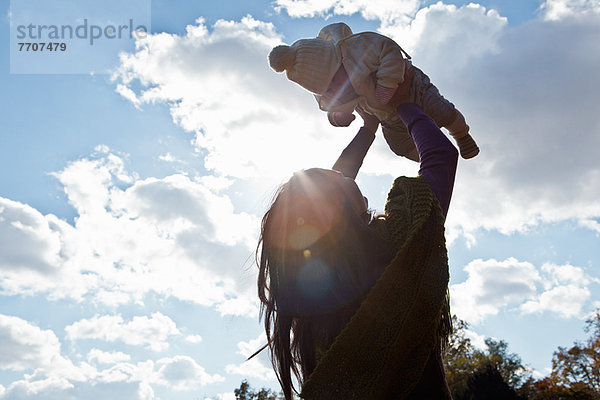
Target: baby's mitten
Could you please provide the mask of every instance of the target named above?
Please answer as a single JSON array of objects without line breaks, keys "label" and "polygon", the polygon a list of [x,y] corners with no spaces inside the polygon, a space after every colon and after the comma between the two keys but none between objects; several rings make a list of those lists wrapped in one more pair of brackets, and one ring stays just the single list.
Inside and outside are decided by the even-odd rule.
[{"label": "baby's mitten", "polygon": [[375,95],[376,99],[381,103],[386,104],[391,100],[397,88],[398,87],[391,88],[383,86],[379,84],[376,85]]},{"label": "baby's mitten", "polygon": [[356,118],[353,113],[341,112],[328,112],[327,114],[329,122],[336,127],[346,127],[350,125],[352,121]]}]

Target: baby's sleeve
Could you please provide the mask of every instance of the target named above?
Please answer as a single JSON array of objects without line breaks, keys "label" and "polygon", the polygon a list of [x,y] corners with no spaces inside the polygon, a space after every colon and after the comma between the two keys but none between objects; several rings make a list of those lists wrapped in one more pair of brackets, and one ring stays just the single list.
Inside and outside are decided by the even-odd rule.
[{"label": "baby's sleeve", "polygon": [[376,73],[377,83],[381,86],[391,88],[395,88],[404,81],[404,78],[406,63],[400,47],[391,39],[381,35],[376,34],[373,38],[374,44],[379,52],[379,66]]}]

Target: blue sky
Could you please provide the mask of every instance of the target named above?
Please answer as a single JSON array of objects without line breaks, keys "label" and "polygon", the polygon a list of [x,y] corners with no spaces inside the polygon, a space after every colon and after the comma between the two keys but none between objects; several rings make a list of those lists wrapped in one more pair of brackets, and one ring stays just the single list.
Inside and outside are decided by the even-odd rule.
[{"label": "blue sky", "polygon": [[[453,312],[470,323],[471,337],[477,345],[486,337],[503,338],[538,377],[548,374],[553,350],[584,338],[584,319],[600,305],[600,167],[598,163],[600,69],[600,0],[518,0],[467,2],[330,0],[326,1],[137,1],[135,9],[120,9],[117,2],[106,2],[107,17],[91,7],[75,11],[71,2],[52,0],[43,20],[61,22],[70,12],[93,21],[138,18],[148,23],[151,34],[139,39],[87,47],[73,42],[73,51],[54,66],[29,53],[26,64],[14,64],[10,19],[28,7],[29,18],[42,17],[34,2],[3,1],[0,23],[0,105],[2,125],[0,136],[0,350],[0,399],[233,399],[233,390],[245,378],[255,387],[278,387],[264,355],[246,364],[243,359],[264,343],[258,318],[253,255],[260,220],[278,184],[299,168],[330,166],[358,128],[358,122],[345,129],[331,127],[310,94],[270,69],[265,58],[274,45],[313,36],[328,22],[345,21],[356,31],[376,30],[398,41],[447,97],[462,110],[482,151],[476,159],[460,161],[454,195],[447,220]],[[394,157],[379,134],[357,180],[373,207],[382,210],[387,191],[395,175],[415,175],[416,164]]]}]

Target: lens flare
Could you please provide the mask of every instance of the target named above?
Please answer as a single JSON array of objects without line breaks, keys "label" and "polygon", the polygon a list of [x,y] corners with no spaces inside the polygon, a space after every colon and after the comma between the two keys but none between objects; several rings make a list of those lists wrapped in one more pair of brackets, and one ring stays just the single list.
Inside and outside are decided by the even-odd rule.
[{"label": "lens flare", "polygon": [[315,300],[322,298],[330,292],[333,279],[333,273],[330,267],[326,263],[319,259],[311,259],[302,266],[298,275],[297,285],[302,294],[308,298]]},{"label": "lens flare", "polygon": [[323,234],[318,228],[313,225],[303,225],[296,228],[289,236],[288,240],[288,244],[289,248],[297,250],[305,249],[317,241]]}]

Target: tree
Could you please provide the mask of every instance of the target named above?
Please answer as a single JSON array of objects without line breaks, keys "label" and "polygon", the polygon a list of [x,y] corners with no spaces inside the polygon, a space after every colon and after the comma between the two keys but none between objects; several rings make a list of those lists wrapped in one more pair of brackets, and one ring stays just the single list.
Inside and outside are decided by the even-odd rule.
[{"label": "tree", "polygon": [[592,389],[587,386],[583,386],[577,383],[570,387],[565,386],[559,383],[553,378],[550,376],[540,380],[531,382],[527,396],[523,398],[534,400],[596,400],[600,397],[594,393]]},{"label": "tree", "polygon": [[454,399],[466,392],[468,380],[473,371],[474,361],[474,348],[471,343],[470,339],[466,337],[467,323],[453,315],[452,322],[454,329],[449,338],[449,342],[443,357],[447,381]]},{"label": "tree", "polygon": [[592,333],[585,343],[576,343],[569,349],[560,347],[554,353],[552,362],[553,366],[551,375],[535,382],[531,377],[521,387],[522,397],[533,400],[600,400],[600,310],[596,310],[594,316],[586,321],[585,331]]},{"label": "tree", "polygon": [[246,380],[243,380],[241,383],[240,388],[234,390],[234,395],[235,393],[236,400],[250,400],[252,399],[252,395],[250,390],[250,386]]},{"label": "tree", "polygon": [[554,353],[552,361],[552,372],[549,376],[534,383],[529,398],[536,400],[546,399],[555,400],[600,400],[600,310],[596,310],[594,316],[586,321],[585,331],[592,334],[585,343],[576,343],[569,349],[560,347]]},{"label": "tree", "polygon": [[496,366],[489,363],[483,365],[470,376],[467,382],[467,389],[461,398],[472,400],[520,400],[514,389],[510,387]]},{"label": "tree", "polygon": [[[497,341],[489,338],[485,340],[486,350],[475,349],[467,335],[468,324],[453,315],[454,331],[449,339],[449,344],[444,354],[444,363],[447,379],[453,398],[458,399],[476,399],[485,397],[475,397],[474,391],[478,386],[478,382],[494,380],[497,388],[504,387],[498,380],[498,374],[502,381],[512,392],[520,390],[521,386],[529,379],[529,373],[518,355],[508,352],[508,346],[506,342],[501,340]],[[509,399],[512,397],[504,397]]]},{"label": "tree", "polygon": [[498,371],[510,387],[514,389],[519,388],[529,375],[527,369],[523,366],[521,358],[516,353],[508,353],[508,344],[502,340],[498,341],[488,338],[484,341],[487,347],[487,352],[477,351],[475,357],[479,364],[484,365],[488,363]]},{"label": "tree", "polygon": [[258,391],[254,391],[246,380],[243,380],[239,388],[234,390],[236,400],[283,400],[284,398],[282,393],[276,393],[268,389],[263,388]]},{"label": "tree", "polygon": [[586,386],[590,388],[600,396],[600,310],[597,310],[594,316],[586,321],[585,332],[592,332],[586,343],[574,343],[574,346],[569,349],[559,347],[558,351],[554,352],[552,361],[553,369],[551,376],[560,384],[569,387],[576,385],[581,387]]}]

